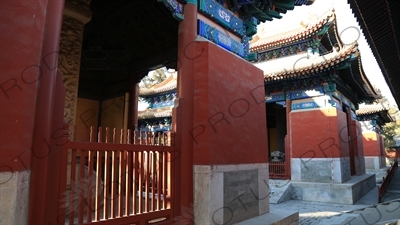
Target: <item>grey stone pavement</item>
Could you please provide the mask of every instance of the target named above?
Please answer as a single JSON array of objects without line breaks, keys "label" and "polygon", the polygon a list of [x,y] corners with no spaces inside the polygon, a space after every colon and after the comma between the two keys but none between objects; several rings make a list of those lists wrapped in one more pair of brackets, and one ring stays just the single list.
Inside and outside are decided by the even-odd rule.
[{"label": "grey stone pavement", "polygon": [[338,204],[322,203],[301,201],[299,200],[291,200],[278,204],[271,204],[270,207],[276,209],[292,211],[299,211],[299,224],[304,225],[316,225],[320,224],[323,220],[328,219],[334,216],[342,214],[343,212],[355,210],[359,209],[364,208],[377,203],[377,198],[378,192],[377,188],[376,187],[354,205]]},{"label": "grey stone pavement", "polygon": [[[299,212],[299,225],[316,225],[323,224],[323,221],[332,217],[337,216],[346,212],[355,210],[365,208],[372,205],[378,204],[378,191],[377,186],[353,205],[310,202],[295,200],[291,200],[278,204],[270,204],[270,210],[282,210],[294,212]],[[383,197],[382,202],[386,202],[391,201],[396,199],[400,199],[400,169],[397,170]],[[267,223],[263,217],[264,216],[260,216],[252,219],[248,224],[255,225],[262,225]],[[247,224],[244,220],[241,225]]]}]

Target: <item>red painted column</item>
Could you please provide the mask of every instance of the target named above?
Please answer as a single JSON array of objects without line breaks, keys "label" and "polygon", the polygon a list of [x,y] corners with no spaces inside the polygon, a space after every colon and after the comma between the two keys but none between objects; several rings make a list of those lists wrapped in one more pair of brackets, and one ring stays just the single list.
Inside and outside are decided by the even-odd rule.
[{"label": "red painted column", "polygon": [[[1,73],[0,80],[0,134],[1,146],[0,171],[13,173],[13,172],[30,170],[30,159],[32,154],[31,150],[35,111],[35,107],[38,84],[38,80],[44,76],[40,65],[41,55],[41,48],[43,41],[43,35],[47,1],[0,1],[0,69]],[[0,181],[2,183],[8,181]]]},{"label": "red painted column", "polygon": [[291,179],[291,160],[292,156],[291,151],[292,151],[290,146],[291,140],[290,141],[291,134],[290,136],[291,131],[290,126],[290,119],[291,105],[292,101],[289,99],[287,99],[286,102],[286,129],[287,133],[285,137],[285,171],[287,171],[286,174],[287,175],[289,176],[288,179]]},{"label": "red painted column", "polygon": [[48,170],[51,151],[55,151],[60,149],[49,148],[56,137],[53,128],[53,123],[63,119],[53,117],[54,107],[57,76],[57,64],[64,5],[64,1],[49,1],[47,7],[47,12],[45,22],[44,33],[41,53],[42,59],[41,63],[42,75],[39,80],[39,84],[38,95],[36,105],[36,109],[35,124],[33,136],[32,150],[36,157],[32,157],[31,164],[32,169],[30,187],[30,196],[29,203],[30,209],[28,217],[29,224],[44,224],[55,223],[57,220],[49,220],[46,216],[47,201],[52,201],[46,193],[50,191],[47,185],[49,181]]},{"label": "red painted column", "polygon": [[128,120],[128,129],[134,130],[137,128],[138,124],[138,106],[139,88],[139,84],[137,83],[132,83],[131,86],[129,93],[129,101]]},{"label": "red painted column", "polygon": [[351,109],[349,107],[347,114],[347,124],[349,140],[349,145],[350,163],[351,175],[356,175],[356,168],[355,161],[356,153],[354,144],[355,143],[350,140],[353,140],[355,135],[355,129],[352,125]]},{"label": "red painted column", "polygon": [[176,188],[176,193],[180,195],[180,202],[176,202],[175,208],[178,214],[181,213],[180,207],[191,209],[193,202],[193,144],[192,139],[190,136],[190,131],[193,127],[193,103],[194,61],[195,49],[194,42],[197,36],[197,1],[190,0],[184,6],[184,20],[179,24],[178,43],[178,81],[177,94],[179,105],[174,112],[173,129],[176,134],[176,138],[175,140],[177,152],[179,151],[180,153],[179,163],[177,165],[176,170],[179,175],[175,176],[179,180],[175,183],[181,186]]},{"label": "red painted column", "polygon": [[[0,104],[2,108],[0,118],[0,137],[2,145],[0,161],[0,171],[14,172],[31,170],[30,186],[29,191],[30,196],[29,203],[32,209],[36,209],[35,213],[31,213],[30,224],[49,224],[44,222],[44,208],[47,199],[43,197],[46,193],[48,156],[54,149],[50,147],[51,139],[54,138],[51,128],[52,122],[53,100],[57,69],[57,60],[64,1],[0,1],[0,19],[1,29],[0,41],[1,45],[0,64],[1,77],[0,84]],[[25,209],[26,205],[20,205],[14,209],[17,213]],[[25,200],[20,200],[21,196],[16,196],[18,202],[28,202]],[[27,218],[20,218],[20,222]]]}]

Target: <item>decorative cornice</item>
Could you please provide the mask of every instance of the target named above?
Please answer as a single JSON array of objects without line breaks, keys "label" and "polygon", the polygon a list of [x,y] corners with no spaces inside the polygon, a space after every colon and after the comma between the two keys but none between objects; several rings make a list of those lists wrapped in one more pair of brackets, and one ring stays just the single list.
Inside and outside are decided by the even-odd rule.
[{"label": "decorative cornice", "polygon": [[244,49],[244,45],[241,43],[236,41],[228,35],[221,31],[204,22],[205,21],[198,20],[198,30],[199,28],[198,34],[206,39],[211,41],[225,49],[242,57],[246,56]]},{"label": "decorative cornice", "polygon": [[172,107],[163,107],[165,108],[152,109],[148,109],[144,111],[139,111],[138,114],[138,119],[145,119],[154,118],[171,117],[172,115]]},{"label": "decorative cornice", "polygon": [[163,3],[172,13],[174,18],[178,20],[178,21],[182,21],[184,19],[183,6],[181,3],[175,0],[157,0]]},{"label": "decorative cornice", "polygon": [[186,0],[187,5],[188,4],[192,4],[197,5],[197,3],[198,5],[197,0]]}]

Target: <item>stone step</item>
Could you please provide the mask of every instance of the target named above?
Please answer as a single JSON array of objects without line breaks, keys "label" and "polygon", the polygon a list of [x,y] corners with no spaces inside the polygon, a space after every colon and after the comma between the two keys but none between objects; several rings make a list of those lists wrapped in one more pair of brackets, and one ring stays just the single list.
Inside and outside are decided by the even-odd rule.
[{"label": "stone step", "polygon": [[270,187],[271,195],[270,193],[270,198],[269,200],[271,204],[277,204],[290,200],[290,195],[291,185],[289,180],[276,180],[270,179],[270,184],[269,182]]}]

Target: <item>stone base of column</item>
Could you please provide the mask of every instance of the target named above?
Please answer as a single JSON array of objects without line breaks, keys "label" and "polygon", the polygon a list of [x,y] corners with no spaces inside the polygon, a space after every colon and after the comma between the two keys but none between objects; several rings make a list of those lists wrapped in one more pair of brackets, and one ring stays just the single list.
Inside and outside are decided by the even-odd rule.
[{"label": "stone base of column", "polygon": [[365,165],[366,169],[380,169],[386,166],[386,161],[385,157],[379,156],[365,156]]},{"label": "stone base of column", "polygon": [[350,170],[350,157],[342,157],[338,158],[291,158],[291,175],[292,181],[308,182],[331,183],[343,183],[351,179]]},{"label": "stone base of column", "polygon": [[371,190],[376,187],[376,182],[374,174],[366,174],[359,176],[352,176],[350,180],[345,183],[339,184],[331,183],[309,182],[291,182],[291,199],[307,201],[316,202],[321,202],[341,204],[354,204]]},{"label": "stone base of column", "polygon": [[376,178],[376,182],[379,183],[383,182],[383,177],[386,177],[387,175],[387,169],[391,168],[389,167],[387,167],[386,164],[386,157],[380,156],[367,156],[365,157],[366,173],[369,174],[374,174]]},{"label": "stone base of column", "polygon": [[15,225],[23,225],[27,224],[28,216],[29,185],[30,177],[30,171],[23,171],[21,172],[0,172],[0,200],[1,198],[0,210],[1,214],[0,219],[0,224]]},{"label": "stone base of column", "polygon": [[267,162],[257,164],[223,165],[194,165],[194,212],[195,224],[208,224],[212,225],[225,224],[232,224],[257,216],[264,214],[269,212],[269,205],[268,166]]}]

